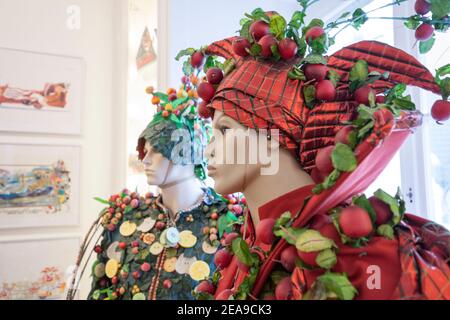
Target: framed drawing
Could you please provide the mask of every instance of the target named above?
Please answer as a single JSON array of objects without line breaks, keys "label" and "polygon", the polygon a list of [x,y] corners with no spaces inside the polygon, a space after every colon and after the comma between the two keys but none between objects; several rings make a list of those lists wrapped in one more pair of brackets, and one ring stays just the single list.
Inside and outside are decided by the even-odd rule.
[{"label": "framed drawing", "polygon": [[0,300],[33,300],[44,299],[59,300],[65,299],[66,292],[73,267],[80,244],[80,240],[79,236],[73,235],[63,235],[41,238],[34,238],[15,240],[0,240],[0,289]]},{"label": "framed drawing", "polygon": [[0,48],[0,131],[62,134],[72,134],[77,135],[81,134],[81,116],[84,92],[85,65],[83,59],[22,51]]},{"label": "framed drawing", "polygon": [[57,226],[74,226],[79,224],[79,204],[80,148],[76,146],[59,145],[17,144],[0,143],[0,229]]}]

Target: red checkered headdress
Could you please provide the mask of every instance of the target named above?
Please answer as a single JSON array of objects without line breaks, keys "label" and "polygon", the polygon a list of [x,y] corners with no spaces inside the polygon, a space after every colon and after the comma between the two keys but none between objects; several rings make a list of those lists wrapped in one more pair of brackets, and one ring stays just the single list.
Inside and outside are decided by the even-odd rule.
[{"label": "red checkered headdress", "polygon": [[363,41],[344,48],[329,57],[328,67],[338,72],[341,78],[337,86],[337,101],[321,103],[310,110],[304,102],[302,93],[303,81],[289,79],[288,73],[299,60],[273,62],[257,60],[252,57],[241,58],[233,52],[232,43],[235,37],[212,43],[206,50],[207,54],[235,60],[236,68],[221,82],[210,105],[214,110],[219,110],[245,126],[254,129],[278,129],[280,133],[279,140],[281,145],[296,156],[302,168],[308,172],[314,168],[316,155],[319,150],[334,143],[335,134],[344,126],[346,121],[354,120],[357,105],[348,90],[349,83],[348,74],[357,60],[366,60],[371,71],[390,72],[389,80],[378,80],[371,86],[378,94],[400,83],[417,86],[436,93],[440,91],[431,74],[420,62],[410,55],[398,49],[376,41]]}]

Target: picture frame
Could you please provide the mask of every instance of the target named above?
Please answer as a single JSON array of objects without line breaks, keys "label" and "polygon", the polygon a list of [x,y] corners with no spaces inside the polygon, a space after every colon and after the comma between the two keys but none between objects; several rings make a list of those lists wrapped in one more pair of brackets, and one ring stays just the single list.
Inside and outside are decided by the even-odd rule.
[{"label": "picture frame", "polygon": [[0,131],[15,132],[57,134],[81,135],[81,121],[85,90],[85,61],[79,58],[11,49],[7,48],[0,48],[0,102]]}]

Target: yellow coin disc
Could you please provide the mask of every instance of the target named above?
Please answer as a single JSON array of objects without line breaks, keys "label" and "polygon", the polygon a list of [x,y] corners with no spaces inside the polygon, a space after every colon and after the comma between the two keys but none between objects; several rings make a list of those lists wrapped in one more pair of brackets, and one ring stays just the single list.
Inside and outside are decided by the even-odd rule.
[{"label": "yellow coin disc", "polygon": [[156,256],[160,254],[164,249],[163,245],[160,244],[162,243],[156,242],[152,244],[149,250],[151,254]]},{"label": "yellow coin disc", "polygon": [[204,280],[205,279],[209,277],[210,273],[210,268],[208,264],[206,262],[202,261],[196,261],[190,266],[189,270],[189,274],[193,280],[198,281]]},{"label": "yellow coin disc", "polygon": [[175,271],[176,268],[177,258],[175,257],[171,258],[170,258],[165,261],[163,267],[164,271],[171,273]]},{"label": "yellow coin disc", "polygon": [[184,231],[180,233],[180,237],[179,244],[184,248],[190,248],[194,247],[197,242],[197,237],[193,235],[191,231]]},{"label": "yellow coin disc", "polygon": [[120,234],[125,237],[131,236],[136,230],[137,228],[136,224],[132,222],[127,221],[123,223],[122,224],[120,227]]},{"label": "yellow coin disc", "polygon": [[113,278],[117,273],[119,268],[119,264],[117,260],[111,259],[107,262],[105,269],[106,274],[108,278]]}]

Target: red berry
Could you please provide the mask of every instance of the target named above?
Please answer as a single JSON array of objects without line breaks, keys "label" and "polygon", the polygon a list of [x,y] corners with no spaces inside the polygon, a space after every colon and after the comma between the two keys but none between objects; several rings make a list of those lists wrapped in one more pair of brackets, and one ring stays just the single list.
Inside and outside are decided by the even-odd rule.
[{"label": "red berry", "polygon": [[275,296],[277,300],[290,300],[290,299],[292,295],[292,286],[290,277],[287,277],[283,279],[277,284],[275,291]]},{"label": "red berry", "polygon": [[210,108],[207,107],[208,104],[204,101],[199,102],[198,111],[200,117],[206,119],[212,118],[212,113],[210,109]]},{"label": "red berry", "polygon": [[363,104],[369,106],[369,98],[372,93],[375,98],[375,93],[371,88],[371,87],[367,85],[357,89],[354,94],[355,101],[359,103],[359,104]]},{"label": "red berry", "polygon": [[416,39],[422,41],[426,41],[426,40],[430,39],[434,32],[434,30],[433,26],[427,23],[422,23],[416,30],[415,35]]},{"label": "red berry", "polygon": [[202,66],[204,59],[204,55],[200,52],[198,51],[194,53],[191,58],[191,63],[192,67],[196,68],[200,68]]},{"label": "red berry", "polygon": [[139,204],[139,200],[138,199],[134,199],[132,200],[131,201],[130,206],[134,209],[138,208],[140,203]]},{"label": "red berry", "polygon": [[224,241],[225,239],[225,245],[228,246],[232,244],[233,240],[234,240],[239,236],[236,232],[232,232],[232,233],[226,235]]},{"label": "red berry", "polygon": [[198,87],[198,95],[199,95],[201,99],[208,103],[211,101],[215,94],[215,90],[216,91],[214,87],[211,83],[206,82],[202,82]]},{"label": "red berry", "polygon": [[115,276],[111,279],[111,283],[114,285],[116,285],[117,284],[119,280],[117,276]]},{"label": "red berry", "polygon": [[214,211],[211,215],[211,219],[213,220],[217,220],[218,218],[218,214],[215,212]]},{"label": "red berry", "polygon": [[213,295],[215,291],[215,287],[214,286],[210,281],[204,280],[205,281],[201,281],[195,289],[196,292],[202,292],[207,293]]},{"label": "red berry", "polygon": [[239,37],[233,41],[233,51],[238,55],[242,57],[245,57],[249,55],[249,53],[246,49],[250,50],[251,46],[251,45],[248,39],[241,37]]},{"label": "red berry", "polygon": [[256,228],[256,238],[262,242],[263,243],[269,245],[271,245],[275,239],[275,236],[273,232],[273,228],[275,224],[275,219],[270,218],[260,221]]},{"label": "red berry", "polygon": [[327,75],[328,71],[328,67],[322,64],[306,64],[304,68],[304,74],[308,81],[312,80],[321,81],[325,79]]},{"label": "red berry", "polygon": [[258,44],[261,45],[261,56],[265,58],[269,58],[272,57],[273,53],[272,52],[272,47],[273,45],[277,45],[277,41],[275,37],[273,35],[269,34],[264,36],[259,40]]},{"label": "red berry", "polygon": [[311,28],[306,32],[305,37],[306,41],[308,45],[314,40],[324,35],[325,33],[324,29],[323,28],[319,26],[316,26]]},{"label": "red berry", "polygon": [[334,146],[327,146],[329,147],[322,148],[317,154],[315,162],[317,169],[324,175],[328,176],[334,169],[331,156],[334,150]]},{"label": "red berry", "polygon": [[450,119],[450,103],[449,101],[441,100],[437,100],[433,105],[431,110],[431,114],[434,120],[441,122],[445,121],[449,119]]},{"label": "red berry", "polygon": [[229,289],[225,289],[227,290],[224,290],[217,295],[216,300],[228,300],[231,295],[233,295],[233,291]]},{"label": "red berry", "polygon": [[139,271],[136,271],[132,273],[133,278],[135,279],[139,279],[141,275]]},{"label": "red berry", "polygon": [[147,272],[150,271],[151,267],[151,265],[147,262],[146,262],[142,264],[140,268],[143,272]]},{"label": "red berry", "polygon": [[319,82],[318,82],[316,86],[316,99],[320,101],[329,101],[327,102],[334,101],[336,98],[336,90],[333,84],[330,80],[323,80]]},{"label": "red berry", "polygon": [[119,248],[123,250],[124,248],[125,250],[127,246],[125,242],[120,242],[119,244]]},{"label": "red berry", "polygon": [[155,225],[156,229],[161,230],[163,230],[165,227],[165,223],[161,221],[157,221]]},{"label": "red berry", "polygon": [[133,249],[135,247],[139,247],[139,241],[133,241],[132,244]]},{"label": "red berry", "polygon": [[177,94],[173,93],[171,94],[170,94],[168,98],[170,102],[177,100]]},{"label": "red berry", "polygon": [[255,41],[259,41],[261,38],[270,33],[269,26],[270,25],[261,20],[258,20],[251,24],[249,29],[250,35],[252,35],[255,40]]},{"label": "red berry", "polygon": [[429,12],[431,8],[431,4],[428,2],[424,0],[417,0],[415,4],[415,9],[416,13],[420,15],[424,15],[428,13]]},{"label": "red berry", "polygon": [[317,267],[316,259],[319,253],[320,252],[307,252],[297,251],[297,254],[300,259],[306,264],[313,267]]},{"label": "red berry", "polygon": [[392,215],[392,213],[390,209],[390,206],[381,200],[374,196],[373,196],[368,199],[376,213],[376,225],[378,226],[382,225],[386,223],[391,219]]},{"label": "red berry", "polygon": [[181,79],[182,83],[184,84],[188,84],[190,80],[189,81],[189,77],[185,76],[184,75]]},{"label": "red berry", "polygon": [[166,289],[170,289],[172,286],[172,281],[169,279],[167,279],[163,281],[163,287]]},{"label": "red berry", "polygon": [[219,84],[223,79],[223,71],[219,68],[209,68],[206,75],[208,82],[214,85],[215,84]]},{"label": "red berry", "polygon": [[344,127],[340,130],[338,132],[336,135],[335,139],[335,143],[340,143],[348,145],[350,143],[349,138],[350,134],[353,132],[354,128],[354,127],[350,125]]},{"label": "red berry", "polygon": [[344,208],[340,214],[339,219],[339,224],[342,232],[349,237],[355,239],[368,236],[372,232],[373,228],[371,219],[368,213],[363,209],[357,206],[349,206],[351,207]]},{"label": "red berry", "polygon": [[295,267],[295,261],[297,257],[297,251],[295,247],[294,246],[290,246],[285,249],[282,252],[280,257],[281,263],[285,269],[289,272],[293,271]]},{"label": "red berry", "polygon": [[233,256],[232,255],[229,251],[225,249],[222,249],[216,252],[214,259],[214,262],[217,267],[218,268],[222,269],[228,267],[231,262]]},{"label": "red berry", "polygon": [[95,246],[94,251],[95,252],[98,254],[102,253],[103,250],[102,249],[100,245],[96,245],[98,246]]},{"label": "red berry", "polygon": [[285,38],[280,41],[278,47],[280,55],[283,60],[287,61],[295,57],[297,53],[298,47],[295,41],[289,38]]}]

